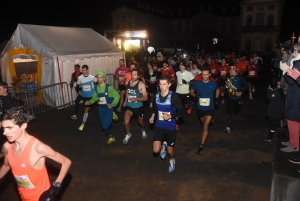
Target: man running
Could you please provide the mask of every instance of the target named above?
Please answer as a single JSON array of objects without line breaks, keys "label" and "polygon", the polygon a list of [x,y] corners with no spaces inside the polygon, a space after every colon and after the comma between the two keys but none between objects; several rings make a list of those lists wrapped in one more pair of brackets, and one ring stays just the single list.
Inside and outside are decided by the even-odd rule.
[{"label": "man running", "polygon": [[155,126],[155,132],[153,140],[153,152],[157,154],[160,153],[160,155],[163,160],[166,158],[168,152],[170,158],[169,165],[169,172],[173,172],[175,169],[175,154],[174,150],[176,139],[176,118],[179,118],[183,113],[181,102],[179,98],[176,93],[174,93],[169,89],[171,85],[171,78],[167,75],[162,75],[159,80],[159,85],[161,91],[156,94],[156,103],[151,117],[149,120],[150,123],[154,123],[154,119],[156,114],[158,115]]},{"label": "man running", "polygon": [[[29,114],[22,108],[15,108],[17,107],[7,110],[3,117],[2,124],[4,130],[4,134],[8,141],[3,145],[3,149],[5,156],[3,164],[0,170],[0,179],[11,169],[17,183],[20,196],[21,196],[22,200],[31,201],[40,201],[55,200],[56,193],[59,189],[64,178],[70,168],[71,162],[68,158],[55,151],[50,147],[37,139],[26,131],[27,123],[29,120]],[[51,159],[62,165],[58,176],[51,186],[45,164],[46,157]]]},{"label": "man running", "polygon": [[143,82],[139,80],[139,72],[136,68],[131,71],[131,79],[127,84],[126,100],[123,105],[124,105],[125,109],[124,118],[124,124],[126,132],[126,136],[123,140],[123,144],[127,144],[132,135],[130,131],[130,121],[133,114],[138,116],[138,122],[140,125],[142,133],[142,138],[145,139],[147,138],[147,135],[145,131],[144,116],[143,101],[146,101],[148,97],[147,96],[146,88],[144,83]]},{"label": "man running", "polygon": [[201,143],[196,153],[200,155],[201,155],[203,151],[204,145],[208,136],[208,131],[209,125],[212,119],[214,112],[215,103],[217,103],[219,97],[220,91],[216,82],[210,80],[211,73],[209,68],[202,68],[201,72],[202,76],[202,80],[198,82],[195,82],[193,86],[191,91],[191,95],[197,99],[197,109],[198,119],[199,117],[203,127],[202,130],[202,136]]},{"label": "man running", "polygon": [[224,130],[225,133],[229,133],[231,132],[230,127],[231,123],[231,119],[233,112],[238,113],[242,104],[242,94],[247,91],[248,87],[247,88],[248,84],[245,78],[237,72],[237,67],[235,66],[230,66],[230,74],[228,78],[228,80],[226,80],[226,87],[224,87],[221,96],[224,97],[224,92],[228,91],[227,112],[227,126]]},{"label": "man running", "polygon": [[82,99],[84,102],[84,110],[83,121],[78,130],[81,131],[83,130],[86,120],[87,120],[90,108],[90,105],[85,105],[85,102],[90,100],[93,95],[94,91],[94,83],[92,83],[97,81],[95,77],[94,76],[89,74],[89,68],[87,65],[83,65],[82,68],[82,75],[78,77],[77,84],[78,88],[79,86],[78,95],[75,102],[75,114],[70,118],[75,119],[77,119],[77,115],[79,108],[79,103]]},{"label": "man running", "polygon": [[125,77],[126,73],[130,71],[131,70],[127,67],[125,65],[124,59],[120,59],[119,64],[120,65],[115,71],[115,76],[118,81],[118,85],[120,92],[120,99],[119,106],[116,110],[117,112],[121,112],[121,108],[124,102],[124,98],[126,91],[126,86]]},{"label": "man running", "polygon": [[102,71],[97,71],[96,74],[98,84],[95,88],[93,96],[90,101],[86,101],[85,105],[91,105],[97,101],[99,106],[98,109],[99,116],[102,129],[107,137],[109,137],[106,143],[110,144],[115,141],[115,139],[111,132],[110,128],[112,123],[113,113],[113,107],[114,107],[118,104],[120,97],[119,93],[111,86],[107,84],[106,83],[106,73]]},{"label": "man running", "polygon": [[71,79],[70,83],[71,91],[74,85],[75,87],[75,89],[77,94],[77,98],[76,97],[75,104],[75,113],[72,117],[71,115],[71,119],[75,120],[77,119],[77,115],[79,108],[79,103],[81,99],[81,97],[78,97],[79,96],[81,95],[78,94],[79,88],[76,83],[77,83],[78,78],[81,74],[82,76],[82,72],[80,72],[80,65],[78,64],[77,63],[74,67],[74,71],[71,75]]}]

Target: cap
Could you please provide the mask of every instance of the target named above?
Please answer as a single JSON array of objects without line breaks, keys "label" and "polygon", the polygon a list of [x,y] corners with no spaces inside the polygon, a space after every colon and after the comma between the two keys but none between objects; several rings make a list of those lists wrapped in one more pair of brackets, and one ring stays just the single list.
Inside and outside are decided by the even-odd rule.
[{"label": "cap", "polygon": [[102,75],[102,77],[106,78],[106,73],[102,71],[97,71],[95,76],[97,77],[98,75]]}]

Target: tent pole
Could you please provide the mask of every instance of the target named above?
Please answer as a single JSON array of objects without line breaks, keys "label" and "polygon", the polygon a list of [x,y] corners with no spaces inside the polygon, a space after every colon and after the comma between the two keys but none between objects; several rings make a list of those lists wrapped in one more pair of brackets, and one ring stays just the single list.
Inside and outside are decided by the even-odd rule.
[{"label": "tent pole", "polygon": [[[57,61],[58,71],[60,83],[61,83],[62,83],[61,77],[60,68],[58,57],[57,56]],[[63,105],[65,105],[64,98],[63,88],[62,90],[63,86],[62,84],[60,86],[60,90],[62,95]]]}]

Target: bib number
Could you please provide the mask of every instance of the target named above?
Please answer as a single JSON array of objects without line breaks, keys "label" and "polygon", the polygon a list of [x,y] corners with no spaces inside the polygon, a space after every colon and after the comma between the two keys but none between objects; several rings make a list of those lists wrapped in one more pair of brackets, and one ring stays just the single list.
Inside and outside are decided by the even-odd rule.
[{"label": "bib number", "polygon": [[119,82],[122,82],[123,81],[123,77],[119,77]]},{"label": "bib number", "polygon": [[226,71],[221,71],[221,75],[223,76],[226,75]]},{"label": "bib number", "polygon": [[107,104],[106,98],[104,97],[100,97],[98,101],[98,104]]},{"label": "bib number", "polygon": [[210,98],[200,98],[199,101],[199,105],[202,106],[209,106],[210,104]]},{"label": "bib number", "polygon": [[[136,96],[128,96],[128,102],[132,102],[130,100],[130,98],[136,98]],[[137,102],[136,100],[135,102]]]},{"label": "bib number", "polygon": [[82,87],[83,89],[83,91],[91,91],[91,86],[90,85],[86,85]]},{"label": "bib number", "polygon": [[255,71],[249,71],[249,75],[252,76],[256,75],[255,74]]},{"label": "bib number", "polygon": [[156,81],[156,77],[150,77],[150,80],[151,82]]},{"label": "bib number", "polygon": [[31,182],[27,175],[17,176],[16,175],[14,176],[18,186],[22,188],[31,189],[35,188],[35,187]]},{"label": "bib number", "polygon": [[[161,121],[165,121],[163,117],[163,113],[170,114],[170,112],[164,112],[158,111],[159,118],[157,118]],[[171,121],[171,119],[167,120],[170,121]]]},{"label": "bib number", "polygon": [[215,70],[211,70],[211,73],[215,73]]}]

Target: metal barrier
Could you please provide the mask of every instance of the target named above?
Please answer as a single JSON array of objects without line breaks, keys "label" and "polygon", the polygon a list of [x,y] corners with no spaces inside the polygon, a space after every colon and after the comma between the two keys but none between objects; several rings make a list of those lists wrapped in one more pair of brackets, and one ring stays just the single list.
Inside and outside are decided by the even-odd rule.
[{"label": "metal barrier", "polygon": [[69,86],[66,82],[62,82],[64,83],[60,83],[44,86],[34,88],[28,87],[26,89],[26,84],[16,85],[8,88],[9,93],[10,92],[20,99],[24,101],[24,107],[29,111],[30,115],[34,115],[42,113],[53,109],[65,107],[71,105],[71,102]]}]

